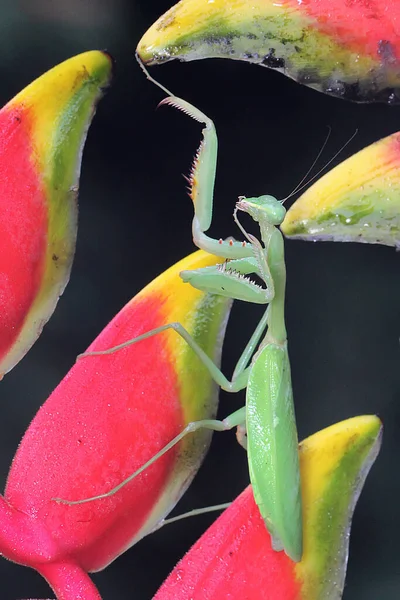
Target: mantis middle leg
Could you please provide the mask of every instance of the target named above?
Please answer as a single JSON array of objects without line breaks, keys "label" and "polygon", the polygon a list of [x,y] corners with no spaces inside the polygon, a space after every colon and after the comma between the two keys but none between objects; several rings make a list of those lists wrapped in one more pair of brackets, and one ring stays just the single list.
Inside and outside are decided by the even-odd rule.
[{"label": "mantis middle leg", "polygon": [[84,353],[78,356],[79,360],[94,356],[98,356],[111,354],[168,330],[172,329],[183,338],[209,372],[213,379],[221,389],[233,393],[237,392],[243,389],[247,386],[249,371],[248,363],[257,347],[266,327],[268,319],[268,308],[267,308],[240,357],[234,370],[232,380],[229,380],[209,356],[204,351],[183,326],[179,323],[170,323],[154,329],[139,336],[107,350],[97,351]]}]

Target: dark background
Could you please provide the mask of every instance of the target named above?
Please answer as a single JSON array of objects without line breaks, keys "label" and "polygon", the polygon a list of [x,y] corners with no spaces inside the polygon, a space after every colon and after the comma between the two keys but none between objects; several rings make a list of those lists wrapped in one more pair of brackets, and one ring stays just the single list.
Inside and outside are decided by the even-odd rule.
[{"label": "dark background", "polygon": [[[193,249],[190,228],[192,209],[181,173],[187,173],[200,138],[200,126],[169,107],[154,111],[163,94],[146,80],[132,56],[139,38],[151,23],[170,6],[171,0],[156,1],[140,0],[0,0],[0,98],[2,105],[41,73],[70,56],[92,48],[108,49],[118,61],[114,84],[100,105],[85,148],[81,182],[79,237],[71,281],[43,335],[25,359],[1,382],[0,468],[3,483],[17,445],[36,410],[69,369],[74,360],[120,308],[151,279]],[[287,318],[296,406],[300,439],[341,419],[364,413],[378,413],[385,424],[384,445],[359,501],[353,523],[345,600],[400,598],[400,493],[399,300],[400,296],[399,257],[391,248],[351,244],[286,242],[288,277]],[[331,126],[332,132],[321,166],[359,129],[336,163],[370,143],[400,128],[400,108],[353,105],[297,85],[276,72],[243,63],[212,60],[185,64],[173,63],[152,70],[152,74],[175,92],[204,110],[216,122],[220,147],[213,234],[221,238],[235,233],[231,217],[236,196],[270,193],[280,198],[287,196],[310,167]],[[177,561],[213,519],[212,515],[169,526],[140,542],[102,573],[93,576],[104,598],[148,600]],[[248,482],[246,459],[233,434],[215,435],[210,455],[179,507],[179,512],[232,499]],[[36,573],[0,560],[0,597],[4,600],[49,596],[47,585]],[[254,306],[236,303],[224,350],[224,372],[230,372],[260,313]],[[221,395],[221,418],[243,402],[243,398],[231,399]]]}]

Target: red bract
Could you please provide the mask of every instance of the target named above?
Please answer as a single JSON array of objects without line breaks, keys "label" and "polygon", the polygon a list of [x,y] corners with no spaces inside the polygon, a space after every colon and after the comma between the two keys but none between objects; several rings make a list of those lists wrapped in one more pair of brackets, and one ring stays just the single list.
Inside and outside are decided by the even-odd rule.
[{"label": "red bract", "polygon": [[[100,599],[99,595],[86,572],[100,570],[156,526],[174,506],[188,486],[200,465],[210,442],[211,432],[202,431],[187,437],[148,469],[113,496],[80,505],[57,503],[52,499],[80,500],[107,492],[135,471],[165,445],[191,421],[215,417],[217,405],[217,390],[208,373],[186,343],[174,332],[169,331],[109,355],[81,358],[41,408],[24,436],[11,468],[4,497],[0,503],[0,552],[9,559],[34,568],[48,580],[59,600]],[[215,257],[198,252],[181,261],[155,280],[134,298],[110,323],[90,347],[91,351],[107,349],[171,321],[180,321],[210,356],[218,363],[230,301],[205,294],[183,284],[179,277],[179,271],[215,264]]]}]

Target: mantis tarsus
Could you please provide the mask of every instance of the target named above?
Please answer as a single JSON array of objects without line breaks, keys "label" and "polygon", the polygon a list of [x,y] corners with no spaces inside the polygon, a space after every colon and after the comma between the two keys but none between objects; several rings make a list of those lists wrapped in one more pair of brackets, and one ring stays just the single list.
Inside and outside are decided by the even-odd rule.
[{"label": "mantis tarsus", "polygon": [[[143,471],[188,434],[202,428],[223,431],[237,427],[238,441],[247,449],[250,477],[256,502],[271,536],[274,549],[283,551],[296,562],[302,557],[302,516],[297,435],[284,314],[286,275],[283,238],[278,228],[284,218],[286,212],[281,202],[267,195],[256,198],[239,197],[233,218],[248,242],[215,240],[206,235],[212,221],[213,195],[217,155],[217,137],[213,122],[198,109],[178,97],[170,96],[161,103],[173,105],[204,125],[203,139],[194,162],[189,182],[195,212],[192,227],[194,243],[205,251],[227,259],[223,264],[198,270],[181,272],[182,279],[200,290],[258,304],[269,304],[238,361],[230,382],[179,323],[169,323],[107,351],[88,353],[83,356],[111,353],[171,328],[182,336],[208,369],[213,378],[221,388],[229,392],[236,392],[246,388],[246,405],[223,420],[207,420],[191,423],[166,446],[131,476],[109,492],[95,497],[68,503],[73,504],[95,500],[114,494]],[[238,219],[238,211],[248,213],[259,225],[263,244],[245,230]],[[249,274],[256,274],[266,286],[260,286],[250,279]]]}]

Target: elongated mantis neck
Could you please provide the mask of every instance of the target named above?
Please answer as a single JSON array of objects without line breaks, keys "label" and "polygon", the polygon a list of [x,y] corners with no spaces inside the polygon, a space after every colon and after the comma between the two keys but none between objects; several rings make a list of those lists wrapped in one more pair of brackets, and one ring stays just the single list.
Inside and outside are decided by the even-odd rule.
[{"label": "elongated mantis neck", "polygon": [[271,343],[284,344],[287,339],[284,311],[285,305],[286,271],[284,256],[284,243],[282,235],[278,229],[269,223],[260,223],[261,236],[266,248],[268,264],[274,284],[275,293],[269,307],[268,324],[268,329],[264,343]]},{"label": "elongated mantis neck", "polygon": [[[268,318],[267,322],[268,326],[267,333],[260,347],[270,343],[281,345],[286,344],[287,338],[284,315],[285,301],[286,271],[284,253],[284,243],[282,235],[276,226],[264,212],[253,205],[249,205],[249,199],[242,197],[237,204],[234,213],[234,220],[244,235],[253,246],[254,256],[259,264],[261,278],[264,272],[264,281],[266,285],[273,285],[273,297],[269,304]],[[237,214],[238,210],[246,212],[259,224],[261,237],[264,247],[260,243],[255,237],[247,233],[239,221]]]}]

